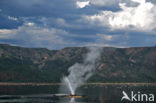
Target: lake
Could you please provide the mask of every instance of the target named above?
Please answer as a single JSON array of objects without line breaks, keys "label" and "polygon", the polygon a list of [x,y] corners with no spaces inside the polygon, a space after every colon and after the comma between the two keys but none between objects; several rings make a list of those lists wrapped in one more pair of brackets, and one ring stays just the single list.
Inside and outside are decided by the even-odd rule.
[{"label": "lake", "polygon": [[[126,103],[132,103],[131,101],[125,100],[121,101],[122,96],[123,98],[123,93],[121,92],[125,91],[126,92],[128,96],[130,96],[132,91],[137,95],[136,97],[138,97],[138,95],[144,94],[148,94],[146,95],[149,96],[149,94],[156,94],[156,85],[154,84],[117,84],[109,83],[111,84],[104,83],[102,84],[88,84],[84,85],[77,90],[75,94],[84,95],[87,97],[81,98],[74,98],[76,99],[66,97],[54,96],[57,94],[69,94],[67,89],[65,88],[67,87],[62,86],[64,89],[64,91],[60,92],[60,86],[59,84],[55,85],[50,85],[52,84],[46,85],[4,85],[0,85],[0,103]],[[153,103],[155,102],[150,102]]]}]

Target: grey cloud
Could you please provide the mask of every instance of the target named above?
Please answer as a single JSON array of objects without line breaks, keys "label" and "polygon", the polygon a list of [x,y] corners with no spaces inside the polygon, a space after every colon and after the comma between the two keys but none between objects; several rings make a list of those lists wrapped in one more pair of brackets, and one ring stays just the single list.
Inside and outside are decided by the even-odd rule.
[{"label": "grey cloud", "polygon": [[9,29],[0,29],[0,38],[1,38],[0,42],[3,43],[8,42],[8,40],[10,44],[18,45],[28,47],[45,47],[51,49],[55,49],[62,48],[66,46],[71,46],[76,44],[72,43],[68,38],[67,40],[60,34],[67,34],[67,32],[63,30],[54,28],[49,29],[40,27],[35,24],[31,23],[26,23],[22,26],[21,26],[17,29],[7,30]]}]

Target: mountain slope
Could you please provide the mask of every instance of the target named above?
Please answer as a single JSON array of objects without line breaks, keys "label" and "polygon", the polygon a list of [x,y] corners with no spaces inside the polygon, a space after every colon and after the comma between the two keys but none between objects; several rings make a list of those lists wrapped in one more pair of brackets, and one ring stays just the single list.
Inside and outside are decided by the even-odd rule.
[{"label": "mountain slope", "polygon": [[[72,65],[77,62],[81,63],[85,57],[85,54],[88,52],[86,47],[77,47],[65,48],[61,50],[50,50],[42,48],[25,48],[7,45],[8,44],[0,44],[0,82],[60,82],[60,80],[63,76],[68,74],[68,68]],[[156,82],[156,47],[151,47],[129,48],[117,48],[105,47],[102,52],[100,61],[98,62],[95,73],[90,79],[89,82]]]}]

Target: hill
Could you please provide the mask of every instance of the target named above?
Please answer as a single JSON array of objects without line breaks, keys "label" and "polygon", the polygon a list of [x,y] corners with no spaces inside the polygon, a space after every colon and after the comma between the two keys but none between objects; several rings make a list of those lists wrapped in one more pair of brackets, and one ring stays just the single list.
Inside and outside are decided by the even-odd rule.
[{"label": "hill", "polygon": [[[12,46],[5,44],[0,44],[0,82],[60,82],[60,80],[63,76],[68,74],[68,68],[76,62],[81,63],[85,57],[85,54],[88,52],[86,47],[74,47],[66,48],[59,50],[50,50],[43,48],[26,48],[14,46]],[[97,65],[95,73],[89,80],[89,82],[156,82],[156,47],[146,47],[124,48],[120,48],[104,47],[101,56],[101,58]]]}]

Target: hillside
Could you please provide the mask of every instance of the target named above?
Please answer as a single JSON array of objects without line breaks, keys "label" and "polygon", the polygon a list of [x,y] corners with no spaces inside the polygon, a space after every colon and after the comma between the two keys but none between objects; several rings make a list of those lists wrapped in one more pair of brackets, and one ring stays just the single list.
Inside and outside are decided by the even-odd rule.
[{"label": "hillside", "polygon": [[[60,80],[63,76],[68,74],[68,68],[72,65],[77,62],[81,63],[85,57],[85,55],[87,52],[87,48],[83,47],[74,47],[66,48],[59,50],[50,50],[43,48],[27,48],[12,46],[5,44],[0,44],[0,82],[60,82]],[[119,48],[105,47],[102,52],[101,59],[98,63],[96,68],[95,75],[90,78],[89,82],[156,82],[156,47],[149,47],[127,48]]]}]

